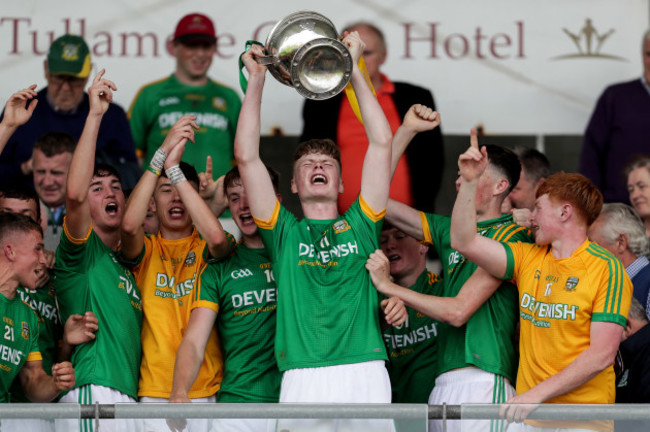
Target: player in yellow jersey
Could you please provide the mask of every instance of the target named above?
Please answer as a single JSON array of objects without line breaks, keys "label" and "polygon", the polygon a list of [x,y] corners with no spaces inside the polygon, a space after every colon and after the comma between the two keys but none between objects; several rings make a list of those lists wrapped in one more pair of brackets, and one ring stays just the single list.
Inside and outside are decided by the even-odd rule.
[{"label": "player in yellow jersey", "polygon": [[[131,195],[127,205],[122,225],[122,256],[130,264],[142,296],[143,309],[142,342],[142,356],[138,394],[141,402],[167,402],[171,392],[176,352],[189,322],[195,282],[210,258],[222,258],[230,252],[231,244],[217,219],[198,193],[199,179],[193,167],[180,161],[187,141],[194,141],[194,130],[198,128],[194,116],[184,116],[173,126]],[[213,329],[207,344],[205,357],[196,380],[188,396],[195,402],[214,402],[222,376],[222,358],[216,333]],[[159,220],[159,231],[157,235],[145,235],[143,225],[152,194]],[[149,419],[145,421],[145,431],[169,431],[165,420]],[[189,423],[189,430],[208,431],[208,420],[197,419]],[[161,175],[164,167],[166,175]]]},{"label": "player in yellow jersey", "polygon": [[[479,149],[475,131],[471,131],[471,147],[459,157],[459,168],[462,181],[452,214],[451,239],[452,247],[496,277],[514,280],[519,290],[519,305],[521,330],[520,343],[521,358],[517,378],[517,396],[510,399],[502,411],[509,421],[522,422],[539,402],[569,403],[614,403],[615,379],[612,366],[625,325],[632,294],[632,285],[620,261],[603,248],[587,239],[587,229],[599,214],[603,199],[601,193],[588,179],[578,174],[559,173],[549,177],[537,190],[535,208],[530,219],[537,244],[500,243],[480,235],[476,232],[475,199],[477,181],[488,163],[485,148]],[[576,428],[611,432],[613,424],[608,421],[554,422],[552,427]],[[549,427],[548,423],[528,421],[522,427],[526,431]]]}]

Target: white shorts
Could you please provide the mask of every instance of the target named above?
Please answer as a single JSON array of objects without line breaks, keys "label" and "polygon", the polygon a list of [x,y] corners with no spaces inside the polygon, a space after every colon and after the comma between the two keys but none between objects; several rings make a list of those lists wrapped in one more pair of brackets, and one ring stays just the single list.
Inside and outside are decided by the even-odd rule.
[{"label": "white shorts", "polygon": [[[515,395],[515,390],[507,378],[473,367],[469,367],[445,372],[436,378],[435,385],[429,398],[429,405],[440,405],[444,403],[448,405],[502,403]],[[505,430],[507,424],[506,420],[447,420],[447,432],[490,431],[497,432]],[[441,432],[443,428],[443,422],[439,420],[429,420],[429,432]]]},{"label": "white shorts", "polygon": [[5,432],[54,432],[55,428],[54,419],[0,419],[0,431]]},{"label": "white shorts", "polygon": [[[170,430],[165,419],[160,419],[146,418],[142,420],[142,432],[169,432]],[[187,419],[186,427],[183,430],[183,432],[206,432],[210,431],[210,419],[200,419]],[[144,396],[139,398],[141,403],[163,403],[168,404],[169,400],[165,398],[148,397]],[[216,399],[214,395],[209,397],[191,399],[192,403],[215,403]]]},{"label": "white shorts", "polygon": [[[59,400],[59,403],[101,404],[136,403],[135,399],[114,389],[108,387],[90,384],[75,388],[69,392]],[[97,429],[96,419],[56,419],[55,424],[56,432],[66,432],[75,431],[90,432],[98,430],[102,432],[125,432],[140,431],[139,427],[141,422],[137,419],[99,419],[99,429]]]},{"label": "white shorts", "polygon": [[216,432],[274,432],[276,420],[258,419],[213,419],[211,431]]},{"label": "white shorts", "polygon": [[[391,385],[384,361],[379,360],[365,362],[324,367],[293,369],[284,372],[281,385],[280,403],[321,403],[326,404],[339,403],[343,404],[358,403],[391,403]],[[326,420],[280,419],[277,422],[276,431],[280,432],[285,430],[293,432],[319,432],[344,431],[393,432],[394,428],[392,420],[358,420],[354,419]]]}]

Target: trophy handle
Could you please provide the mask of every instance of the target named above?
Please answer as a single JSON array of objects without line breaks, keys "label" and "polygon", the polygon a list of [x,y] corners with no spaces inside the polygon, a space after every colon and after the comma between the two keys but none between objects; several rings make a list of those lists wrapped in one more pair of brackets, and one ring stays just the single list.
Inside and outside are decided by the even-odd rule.
[{"label": "trophy handle", "polygon": [[255,58],[256,62],[261,65],[270,65],[280,63],[280,59],[278,57],[271,55],[267,55],[269,56],[257,57]]}]

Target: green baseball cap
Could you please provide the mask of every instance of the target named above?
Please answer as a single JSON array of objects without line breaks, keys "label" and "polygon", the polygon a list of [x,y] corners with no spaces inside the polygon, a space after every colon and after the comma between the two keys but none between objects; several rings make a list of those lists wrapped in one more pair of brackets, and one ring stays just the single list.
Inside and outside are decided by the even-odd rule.
[{"label": "green baseball cap", "polygon": [[85,78],[89,76],[91,69],[91,64],[89,48],[83,39],[79,36],[66,34],[56,39],[51,45],[47,56],[48,68],[50,74],[57,75],[68,75],[80,78]]}]

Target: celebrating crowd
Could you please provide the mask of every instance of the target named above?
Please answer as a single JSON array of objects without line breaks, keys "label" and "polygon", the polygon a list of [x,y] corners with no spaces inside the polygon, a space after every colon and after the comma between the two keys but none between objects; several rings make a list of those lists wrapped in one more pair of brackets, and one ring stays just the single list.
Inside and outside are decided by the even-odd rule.
[{"label": "celebrating crowd", "polygon": [[[335,404],[407,403],[452,404],[501,403],[501,419],[448,421],[446,430],[614,430],[610,420],[552,421],[527,418],[539,403],[579,403],[650,402],[649,288],[650,164],[646,156],[627,165],[627,186],[631,204],[603,202],[603,186],[578,173],[552,173],[547,158],[536,150],[481,145],[473,129],[468,149],[458,157],[457,199],[451,216],[432,213],[442,169],[441,119],[428,89],[391,81],[378,70],[387,56],[384,36],[373,24],[361,22],[348,26],[342,40],[353,60],[351,82],[360,112],[357,120],[346,97],[304,104],[305,130],[293,156],[291,191],[297,194],[304,218],[295,217],[282,203],[279,174],[260,157],[260,117],[267,66],[257,61],[265,51],[255,44],[241,56],[249,81],[243,98],[207,76],[216,47],[214,25],[204,14],[191,14],[180,19],[169,47],[177,66],[169,77],[142,87],[127,114],[111,100],[117,87],[104,69],[91,78],[90,51],[81,37],[66,34],[53,42],[43,66],[48,86],[36,93],[36,84],[10,95],[0,121],[0,307],[4,326],[0,349],[0,401],[78,403],[312,403]],[[115,431],[405,431],[408,423],[382,419],[162,419],[0,420],[0,430]],[[634,99],[649,114],[631,132],[650,142],[650,30],[643,38],[644,75],[633,83],[648,91]],[[597,109],[585,142],[586,153],[609,147],[605,123],[621,128],[615,114]],[[433,250],[443,266],[439,275],[427,269],[427,257]],[[430,420],[429,430],[443,431],[442,421]],[[625,102],[606,100],[612,107]]]}]

